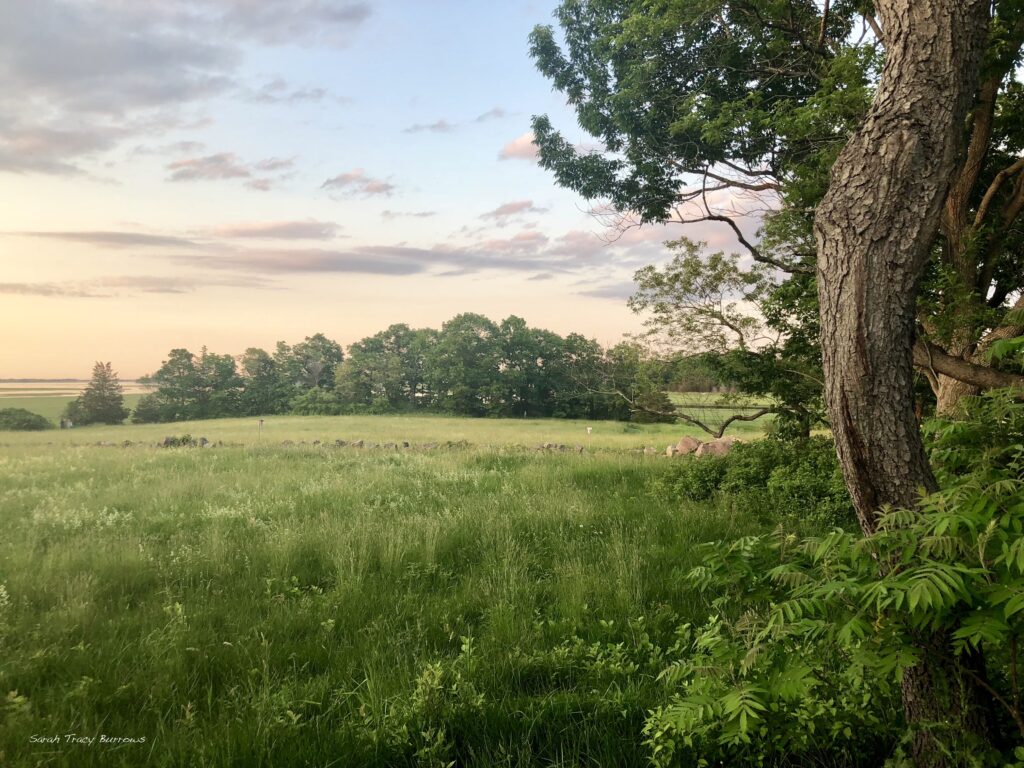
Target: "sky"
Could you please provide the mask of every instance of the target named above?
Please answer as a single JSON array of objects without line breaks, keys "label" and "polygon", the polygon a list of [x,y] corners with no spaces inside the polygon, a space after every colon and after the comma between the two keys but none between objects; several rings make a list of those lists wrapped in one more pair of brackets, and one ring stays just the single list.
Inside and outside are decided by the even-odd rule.
[{"label": "sky", "polygon": [[435,327],[459,312],[479,312],[497,320],[512,314],[559,333],[579,332],[609,345],[642,323],[626,306],[634,270],[667,257],[663,241],[682,233],[659,227],[631,230],[616,241],[585,200],[556,186],[552,175],[537,165],[530,127],[531,115],[546,113],[571,141],[592,146],[564,99],[533,67],[526,38],[535,24],[551,23],[556,2],[454,0],[0,0],[0,311],[0,377],[87,377],[95,360],[111,361],[124,379],[152,372],[175,346],[234,354],[322,332],[346,345],[395,323]]}]

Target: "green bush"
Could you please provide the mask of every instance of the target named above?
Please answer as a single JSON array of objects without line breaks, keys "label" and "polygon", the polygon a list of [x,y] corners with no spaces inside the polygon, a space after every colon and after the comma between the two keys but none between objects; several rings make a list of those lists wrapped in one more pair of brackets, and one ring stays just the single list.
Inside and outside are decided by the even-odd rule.
[{"label": "green bush", "polygon": [[733,505],[760,516],[775,518],[790,516],[819,525],[849,527],[855,523],[854,512],[837,462],[833,441],[822,436],[795,440],[768,439],[737,444],[727,456],[683,457],[655,486],[656,492],[664,498],[692,501],[705,501],[717,495]]},{"label": "green bush", "polygon": [[[918,666],[933,676],[935,695],[979,683],[989,706],[982,714],[992,729],[992,743],[982,743],[960,717],[979,715],[951,710],[943,721],[917,724],[949,759],[943,764],[973,767],[1018,766],[1024,754],[1018,654],[1024,628],[1024,407],[1014,393],[1006,390],[967,400],[961,421],[934,421],[928,425],[932,464],[942,487],[911,509],[882,509],[871,535],[836,530],[803,540],[779,527],[774,533],[705,545],[703,563],[689,573],[688,582],[708,596],[712,610],[706,623],[682,626],[662,677],[672,689],[672,702],[652,710],[645,731],[654,765],[820,765],[823,754],[833,764],[908,765],[903,745],[923,732],[910,730],[900,713],[899,693],[905,670]],[[806,489],[828,493],[828,463],[819,457],[792,466],[784,477],[773,469],[765,488],[799,502]],[[959,669],[929,661],[939,643],[945,653],[985,660],[985,679],[977,677],[969,664]]]},{"label": "green bush", "polygon": [[20,408],[0,409],[0,430],[19,431],[40,431],[53,428],[53,424],[43,416]]},{"label": "green bush", "polygon": [[298,415],[337,415],[341,413],[342,406],[334,392],[318,387],[312,387],[294,398],[291,402],[291,412]]}]

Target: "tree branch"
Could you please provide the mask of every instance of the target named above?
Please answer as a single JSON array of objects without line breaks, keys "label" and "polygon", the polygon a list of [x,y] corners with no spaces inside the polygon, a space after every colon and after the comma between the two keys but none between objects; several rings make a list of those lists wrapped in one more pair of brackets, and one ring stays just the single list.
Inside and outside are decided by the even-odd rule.
[{"label": "tree branch", "polygon": [[979,227],[984,221],[995,195],[999,190],[1003,183],[1010,177],[1020,172],[1024,167],[1024,158],[1020,158],[1010,166],[998,172],[987,189],[976,213],[974,221],[974,226]]},{"label": "tree branch", "polygon": [[710,171],[704,171],[705,175],[717,181],[721,182],[725,186],[706,190],[708,191],[715,191],[725,188],[734,187],[750,191],[760,192],[767,191],[781,191],[782,185],[776,182],[765,182],[754,184],[740,181],[716,174]]},{"label": "tree branch", "polygon": [[985,389],[1008,387],[1024,388],[1024,375],[1009,373],[990,367],[981,365],[950,355],[936,345],[919,338],[913,348],[913,361],[915,366],[934,373],[942,374],[966,383]]},{"label": "tree branch", "polygon": [[830,5],[830,0],[824,0],[824,4],[817,42],[817,47],[823,50],[826,37],[828,17],[829,17]]},{"label": "tree branch", "polygon": [[875,18],[873,14],[865,13],[863,17],[865,21],[871,29],[877,40],[880,44],[884,45],[884,37],[883,32],[878,22]]},{"label": "tree branch", "polygon": [[724,215],[711,213],[709,211],[707,215],[691,221],[717,221],[727,224],[733,231],[737,239],[747,250],[755,261],[772,266],[789,274],[799,273],[806,274],[813,274],[815,270],[809,266],[797,264],[788,264],[764,255],[757,247],[748,241],[736,223],[729,217]]}]

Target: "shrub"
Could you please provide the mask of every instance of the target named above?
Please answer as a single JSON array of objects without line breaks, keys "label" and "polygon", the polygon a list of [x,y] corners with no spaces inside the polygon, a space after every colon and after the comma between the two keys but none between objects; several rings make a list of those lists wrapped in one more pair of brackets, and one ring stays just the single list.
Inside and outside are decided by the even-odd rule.
[{"label": "shrub", "polygon": [[725,501],[763,517],[793,516],[819,525],[849,527],[855,524],[854,512],[837,462],[833,441],[822,436],[795,440],[768,439],[737,444],[727,456],[683,457],[655,486],[656,493],[666,498],[693,501],[704,501],[717,495]]},{"label": "shrub", "polygon": [[[653,711],[645,728],[654,765],[755,765],[806,764],[799,756],[824,750],[833,765],[836,757],[871,758],[868,764],[907,765],[900,741],[916,737],[900,716],[898,691],[905,671],[921,664],[935,679],[935,697],[973,681],[981,684],[992,707],[984,712],[995,737],[992,744],[979,742],[952,711],[945,720],[921,725],[955,766],[1018,766],[1024,754],[1024,725],[1017,658],[1024,625],[1024,407],[1011,392],[992,392],[967,402],[963,421],[935,421],[928,426],[932,462],[942,487],[911,509],[882,509],[873,534],[838,531],[802,540],[780,528],[776,533],[705,545],[703,563],[689,574],[690,583],[710,597],[711,617],[701,627],[681,626],[677,656],[662,675],[674,689],[672,702]],[[970,671],[928,663],[937,642],[953,653],[986,659],[986,680]],[[789,473],[790,484],[772,474],[766,487],[802,488],[801,469],[816,483],[826,477],[821,465],[807,463]]]},{"label": "shrub", "polygon": [[54,428],[53,424],[43,416],[20,408],[0,409],[0,430],[19,431],[39,431]]},{"label": "shrub", "polygon": [[317,387],[313,387],[294,398],[291,403],[291,412],[298,415],[338,415],[342,410],[342,406],[334,392]]},{"label": "shrub", "polygon": [[165,421],[163,414],[162,404],[158,394],[154,393],[148,393],[139,398],[132,413],[131,420],[133,423],[140,424],[159,423]]}]

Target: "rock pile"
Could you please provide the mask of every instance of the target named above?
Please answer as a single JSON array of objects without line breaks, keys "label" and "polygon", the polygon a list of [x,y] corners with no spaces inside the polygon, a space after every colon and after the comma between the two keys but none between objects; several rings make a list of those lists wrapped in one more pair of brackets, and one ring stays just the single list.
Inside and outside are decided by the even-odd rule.
[{"label": "rock pile", "polygon": [[[664,455],[671,458],[676,456],[693,455],[697,457],[710,456],[723,456],[729,453],[733,446],[740,441],[733,437],[727,437],[717,438],[707,442],[703,442],[691,436],[684,436],[677,443],[668,445],[664,451]],[[648,447],[643,450],[644,455],[655,455],[659,453],[654,447]]]}]

